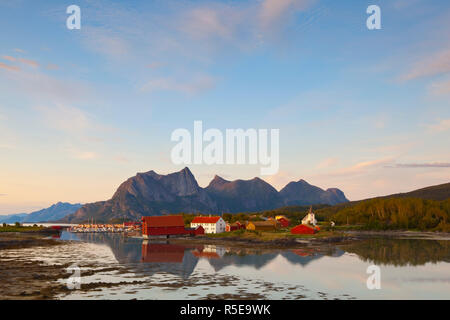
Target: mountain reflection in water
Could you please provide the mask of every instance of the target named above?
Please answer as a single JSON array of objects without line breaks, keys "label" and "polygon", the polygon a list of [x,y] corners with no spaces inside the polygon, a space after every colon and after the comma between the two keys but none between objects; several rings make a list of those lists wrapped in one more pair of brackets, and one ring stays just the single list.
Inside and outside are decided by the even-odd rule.
[{"label": "mountain reflection in water", "polygon": [[70,234],[64,231],[61,239],[72,240],[78,240],[106,245],[110,248],[118,262],[122,264],[133,264],[137,271],[149,274],[162,271],[188,278],[193,272],[200,258],[206,259],[216,272],[230,265],[241,267],[249,266],[259,270],[280,255],[293,265],[305,266],[313,261],[326,257],[340,257],[346,253],[356,254],[361,261],[390,266],[419,266],[427,263],[450,262],[450,242],[444,240],[390,239],[370,239],[362,241],[358,241],[348,245],[319,247],[319,248],[308,247],[295,249],[275,250],[244,248],[226,248],[221,246],[207,245],[171,244],[163,242],[148,241],[136,238],[128,238],[118,234],[96,234],[92,233],[82,234]]},{"label": "mountain reflection in water", "polygon": [[[121,270],[116,274],[104,274],[105,279],[146,281],[139,285],[130,285],[116,291],[108,289],[98,293],[99,298],[116,298],[115,294],[123,298],[158,298],[163,297],[167,299],[219,298],[226,294],[236,297],[274,299],[323,299],[327,298],[347,299],[353,297],[365,299],[450,299],[450,242],[439,240],[394,239],[390,238],[361,240],[345,245],[324,244],[319,246],[308,246],[286,249],[267,249],[246,247],[208,245],[185,242],[175,244],[124,237],[119,234],[74,234],[63,232],[61,236],[62,240],[76,240],[94,244],[89,246],[90,250],[97,250],[100,264],[106,261]],[[367,269],[372,263],[380,266],[382,283],[381,290],[368,290],[366,282],[368,276]],[[95,292],[73,292],[69,298],[93,298],[97,297]],[[107,261],[101,258],[107,250],[109,257]]]},{"label": "mountain reflection in water", "polygon": [[191,275],[200,259],[206,259],[216,272],[230,265],[241,267],[249,266],[259,270],[280,255],[295,265],[305,266],[311,262],[324,256],[339,257],[345,252],[335,247],[324,250],[309,248],[302,249],[270,250],[243,248],[226,248],[221,246],[211,245],[170,244],[166,242],[149,241],[135,238],[128,238],[118,234],[89,233],[71,234],[64,232],[61,238],[67,240],[79,240],[92,243],[107,245],[111,250],[119,264],[133,265],[136,272],[142,272],[148,275],[161,271],[187,278]]},{"label": "mountain reflection in water", "polygon": [[424,265],[427,263],[450,262],[450,241],[442,240],[406,239],[400,239],[379,238],[375,239],[370,239],[353,243],[345,246],[341,246],[342,249],[350,253],[357,254],[361,260],[370,262],[379,265],[408,266],[415,266]]}]

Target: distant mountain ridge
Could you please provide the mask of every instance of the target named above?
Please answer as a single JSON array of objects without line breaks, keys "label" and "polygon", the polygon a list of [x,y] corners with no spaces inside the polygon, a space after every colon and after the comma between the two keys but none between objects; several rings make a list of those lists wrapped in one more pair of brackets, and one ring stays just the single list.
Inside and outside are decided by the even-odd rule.
[{"label": "distant mountain ridge", "polygon": [[84,205],[73,214],[67,216],[61,221],[68,222],[81,222],[93,218],[97,221],[108,221],[112,219],[137,220],[144,216],[159,215],[173,213],[200,213],[209,214],[247,212],[275,209],[288,203],[293,204],[334,204],[348,201],[343,192],[338,189],[323,190],[317,187],[310,185],[303,180],[290,183],[290,187],[283,192],[279,192],[268,183],[259,178],[248,180],[242,180],[228,181],[216,175],[206,188],[200,187],[190,170],[186,167],[181,171],[164,175],[160,175],[153,171],[138,173],[121,184],[111,199]]},{"label": "distant mountain ridge", "polygon": [[0,223],[13,223],[17,222],[24,223],[47,222],[52,221],[56,221],[62,219],[68,215],[73,213],[79,209],[83,204],[72,204],[64,202],[59,202],[47,208],[40,210],[27,214],[25,213],[0,216]]},{"label": "distant mountain ridge", "polygon": [[450,183],[443,184],[437,185],[423,188],[408,192],[404,193],[399,193],[391,195],[385,196],[386,197],[410,198],[419,198],[428,200],[432,200],[441,201],[450,198]]},{"label": "distant mountain ridge", "polygon": [[324,204],[328,204],[332,205],[345,202],[348,202],[343,192],[336,188],[331,188],[326,190],[322,190],[321,188],[311,185],[302,179],[297,182],[290,182],[280,191],[280,195],[284,202],[284,206],[301,205]]},{"label": "distant mountain ridge", "polygon": [[255,178],[250,180],[240,180],[228,181],[216,175],[214,178],[206,188],[206,191],[215,198],[220,212],[229,212],[258,211],[268,209],[273,209],[279,206],[283,201],[280,197],[278,191],[268,183],[259,178]]}]

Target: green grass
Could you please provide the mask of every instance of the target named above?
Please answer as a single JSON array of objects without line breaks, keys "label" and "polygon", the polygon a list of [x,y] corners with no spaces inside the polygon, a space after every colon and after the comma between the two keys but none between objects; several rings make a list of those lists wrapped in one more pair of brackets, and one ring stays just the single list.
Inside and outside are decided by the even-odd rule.
[{"label": "green grass", "polygon": [[39,231],[45,229],[44,227],[34,226],[11,226],[7,225],[9,226],[0,226],[0,232],[28,232]]}]

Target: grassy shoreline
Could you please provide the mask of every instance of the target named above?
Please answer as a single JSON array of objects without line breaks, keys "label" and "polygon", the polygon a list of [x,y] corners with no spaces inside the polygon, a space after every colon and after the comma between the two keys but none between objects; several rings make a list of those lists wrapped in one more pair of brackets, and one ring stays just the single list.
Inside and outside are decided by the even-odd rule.
[{"label": "grassy shoreline", "polygon": [[53,239],[48,238],[59,233],[59,231],[50,228],[40,227],[6,226],[8,227],[0,227],[0,250],[5,249],[13,249],[30,247],[37,246],[51,246],[59,244],[63,242]]},{"label": "grassy shoreline", "polygon": [[25,233],[30,232],[39,232],[48,229],[48,228],[37,226],[18,226],[9,225],[5,226],[0,226],[0,233],[7,232]]},{"label": "grassy shoreline", "polygon": [[307,245],[336,244],[340,244],[363,240],[376,237],[391,238],[413,238],[435,240],[450,240],[450,233],[414,231],[408,230],[387,231],[350,229],[348,230],[336,230],[320,231],[319,233],[308,235],[293,235],[286,231],[267,232],[262,231],[258,232],[245,230],[216,234],[209,234],[188,238],[168,238],[169,243],[183,243],[208,244],[246,247],[283,248],[288,248],[301,247]]}]

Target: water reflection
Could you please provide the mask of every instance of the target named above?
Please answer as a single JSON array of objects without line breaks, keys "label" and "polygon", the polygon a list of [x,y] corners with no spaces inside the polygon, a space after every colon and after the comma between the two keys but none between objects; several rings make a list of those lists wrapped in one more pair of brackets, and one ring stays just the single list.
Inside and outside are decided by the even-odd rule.
[{"label": "water reflection", "polygon": [[[106,289],[98,293],[98,297],[114,298],[118,296],[125,298],[158,298],[162,297],[170,299],[219,298],[229,295],[233,297],[276,299],[301,299],[305,298],[318,299],[333,298],[344,299],[355,297],[369,299],[448,299],[450,290],[448,277],[450,265],[449,253],[450,253],[449,241],[401,239],[372,239],[339,246],[334,245],[308,246],[292,249],[265,249],[193,244],[189,243],[175,244],[123,237],[119,234],[71,234],[63,231],[60,239],[75,240],[82,240],[87,247],[97,251],[91,256],[104,268],[106,263],[118,271],[106,271],[91,278],[84,278],[87,282],[101,279],[106,282],[113,280],[117,282],[133,280],[144,281],[136,286],[130,285],[116,290]],[[374,263],[381,267],[382,277],[382,290],[368,290],[366,284],[368,266]],[[96,292],[89,291],[85,293],[71,293],[70,298],[96,298]],[[107,252],[108,259],[102,258]],[[85,250],[76,254],[85,254]]]},{"label": "water reflection", "polygon": [[311,262],[325,256],[340,257],[345,252],[335,247],[323,249],[312,248],[285,250],[275,250],[225,247],[212,245],[192,245],[170,244],[166,242],[157,242],[144,240],[136,238],[126,238],[119,234],[87,233],[78,234],[63,232],[62,239],[69,240],[79,240],[108,246],[111,250],[118,263],[132,266],[135,272],[150,275],[160,272],[170,273],[186,279],[192,275],[200,259],[206,259],[213,269],[217,272],[229,266],[244,267],[251,267],[258,270],[267,265],[277,257],[281,256],[294,265],[305,266]]},{"label": "water reflection", "polygon": [[339,258],[347,252],[356,255],[361,261],[390,266],[414,266],[423,265],[429,262],[435,263],[440,262],[450,262],[450,241],[407,239],[371,239],[357,242],[343,246],[308,247],[298,249],[276,250],[225,247],[212,245],[199,245],[171,244],[164,242],[143,241],[137,238],[126,238],[119,234],[71,234],[64,231],[61,238],[67,240],[79,240],[106,245],[110,248],[118,262],[122,264],[135,264],[138,271],[155,273],[162,270],[173,274],[177,274],[185,278],[191,275],[200,259],[206,259],[216,272],[230,266],[244,267],[248,266],[258,270],[262,268],[279,256],[284,257],[289,263],[303,267],[326,256]]},{"label": "water reflection", "polygon": [[380,265],[407,266],[415,266],[424,265],[427,263],[450,262],[450,242],[443,240],[400,239],[368,239],[368,240],[356,242],[350,245],[342,246],[342,249],[348,252],[356,254],[361,260],[366,261]]}]

